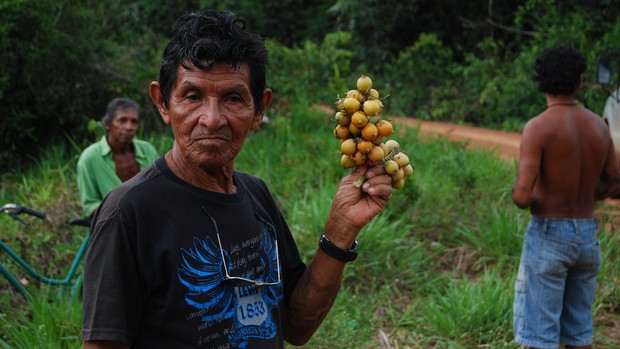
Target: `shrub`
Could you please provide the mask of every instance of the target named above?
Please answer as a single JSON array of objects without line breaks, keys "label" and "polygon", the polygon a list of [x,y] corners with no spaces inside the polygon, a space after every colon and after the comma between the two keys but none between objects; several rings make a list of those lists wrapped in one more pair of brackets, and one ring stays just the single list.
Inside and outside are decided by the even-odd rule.
[{"label": "shrub", "polygon": [[414,45],[407,48],[401,52],[395,62],[389,66],[389,72],[390,90],[399,92],[390,97],[391,112],[414,116],[430,116],[435,105],[439,102],[436,91],[440,86],[451,79],[451,50],[444,47],[434,34],[422,34]]}]

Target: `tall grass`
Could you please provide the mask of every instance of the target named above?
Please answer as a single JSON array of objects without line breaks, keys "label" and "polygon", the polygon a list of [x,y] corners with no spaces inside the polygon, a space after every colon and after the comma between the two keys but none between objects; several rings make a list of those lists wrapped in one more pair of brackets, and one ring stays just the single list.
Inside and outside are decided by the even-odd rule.
[{"label": "tall grass", "polygon": [[43,288],[39,294],[34,295],[28,299],[28,311],[11,314],[1,312],[0,317],[0,327],[2,331],[2,337],[0,337],[0,347],[5,349],[16,348],[49,349],[49,348],[62,349],[82,348],[79,338],[82,306],[80,302],[67,298],[59,297],[55,291],[49,288]]},{"label": "tall grass", "polygon": [[418,303],[418,309],[413,311],[412,323],[417,330],[428,334],[431,338],[467,343],[471,345],[488,343],[509,342],[511,337],[512,295],[506,290],[510,290],[514,281],[514,277],[505,277],[493,270],[485,272],[474,281],[464,278],[451,280],[445,285],[435,291],[428,301]]},{"label": "tall grass", "polygon": [[[384,211],[363,229],[358,238],[360,256],[347,267],[340,294],[325,321],[305,348],[518,348],[512,341],[511,317],[512,287],[525,226],[529,217],[526,211],[516,209],[510,200],[509,189],[514,179],[514,164],[503,162],[489,152],[467,150],[462,143],[451,143],[444,139],[422,140],[416,129],[397,129],[401,132],[395,137],[405,149],[415,167],[414,173],[402,190],[396,191]],[[236,168],[262,177],[269,186],[284,214],[298,244],[303,259],[308,262],[313,255],[339,181],[347,173],[339,165],[339,141],[333,137],[331,115],[309,107],[308,100],[298,99],[291,112],[270,114],[272,123],[251,134],[236,162]],[[0,188],[0,201],[25,204],[50,213],[43,226],[31,226],[37,232],[26,232],[6,217],[0,217],[3,240],[22,245],[24,252],[33,257],[52,255],[38,260],[44,270],[61,271],[68,266],[69,253],[57,254],[52,246],[78,246],[80,232],[66,228],[66,220],[79,215],[74,170],[78,151],[53,147],[31,170],[3,175]],[[34,297],[27,302],[20,299],[4,280],[0,280],[0,346],[23,348],[79,348],[80,304],[69,299],[51,299],[48,290],[30,285]],[[618,258],[620,254],[617,235],[610,224],[602,224],[601,243],[605,260],[600,276],[596,307],[598,315],[617,308],[620,303]],[[154,136],[144,137],[153,142],[162,153],[172,145],[170,136]],[[0,255],[0,262],[6,262],[5,256]]]},{"label": "tall grass", "polygon": [[598,296],[595,302],[594,307],[597,314],[609,311],[618,313],[620,309],[620,237],[617,230],[615,231],[605,231],[599,235],[599,241],[602,253],[602,264],[598,279]]}]

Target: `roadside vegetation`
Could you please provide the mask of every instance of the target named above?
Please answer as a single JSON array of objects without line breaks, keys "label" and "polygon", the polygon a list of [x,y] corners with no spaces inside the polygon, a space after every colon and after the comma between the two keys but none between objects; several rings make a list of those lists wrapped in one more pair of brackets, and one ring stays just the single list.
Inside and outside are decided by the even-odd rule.
[{"label": "roadside vegetation", "polygon": [[[444,139],[422,140],[417,131],[397,124],[398,140],[408,153],[416,170],[403,189],[395,192],[385,211],[366,227],[359,237],[359,258],[348,266],[340,294],[330,314],[306,348],[517,348],[512,341],[512,290],[528,213],[513,206],[510,197],[510,187],[514,179],[514,163],[503,161],[489,152],[468,150],[460,143],[451,143]],[[308,262],[313,254],[339,180],[346,172],[339,165],[339,142],[332,134],[332,115],[318,109],[304,107],[303,103],[293,108],[296,112],[285,115],[273,114],[271,123],[250,136],[237,162],[237,167],[265,179],[281,207],[299,245],[302,257]],[[4,177],[0,200],[22,204],[49,213],[44,223],[33,222],[28,230],[20,228],[5,215],[0,217],[3,240],[21,252],[43,272],[53,275],[63,274],[85,232],[79,229],[70,230],[65,222],[79,214],[74,170],[78,149],[51,148],[30,170]],[[35,297],[28,303],[11,288],[5,280],[0,280],[1,327],[0,348],[80,348],[81,301],[59,294],[56,287],[37,286],[31,279],[29,287]],[[601,239],[605,260],[594,310],[597,318],[608,319],[620,307],[620,264],[620,242],[610,216],[600,207]],[[607,338],[602,325],[595,336],[600,349],[606,341],[618,346],[617,338]],[[164,136],[150,139],[163,151],[169,147],[171,138]]]},{"label": "roadside vegetation", "polygon": [[[491,1],[446,0],[441,2],[336,0],[315,1],[303,8],[294,0],[239,1],[235,0],[170,2],[161,0],[103,1],[10,0],[0,4],[0,81],[0,202],[21,204],[47,213],[45,220],[30,219],[27,230],[5,215],[0,215],[0,238],[44,275],[61,275],[67,270],[86,231],[68,226],[67,221],[80,215],[74,171],[80,151],[102,134],[98,121],[109,99],[120,96],[132,97],[144,107],[141,137],[150,141],[163,155],[173,140],[148,98],[148,83],[156,78],[164,41],[177,15],[206,8],[231,9],[247,20],[247,25],[264,36],[270,55],[267,80],[275,95],[267,114],[272,122],[251,135],[236,163],[238,168],[265,179],[288,220],[306,262],[313,255],[338,182],[345,172],[339,164],[339,141],[333,137],[333,114],[325,112],[361,73],[372,77],[374,87],[387,97],[383,114],[453,122],[518,132],[529,118],[544,109],[544,99],[531,80],[534,58],[546,47],[562,44],[573,45],[586,55],[588,69],[579,102],[600,114],[610,89],[596,84],[596,57],[602,53],[620,54],[614,43],[620,41],[620,0],[587,2],[543,0],[507,0],[491,9]],[[307,348],[518,348],[512,341],[512,290],[528,214],[511,203],[510,191],[516,166],[484,151],[473,151],[444,139],[422,140],[416,130],[396,124],[397,138],[416,169],[402,190],[396,191],[385,211],[363,230],[359,238],[359,258],[348,266],[338,300]],[[0,348],[80,348],[81,300],[58,294],[58,288],[41,286],[21,273],[34,297],[27,302],[0,277]],[[620,321],[620,240],[615,212],[601,203],[597,210],[604,259],[594,310],[596,317],[595,341],[598,349],[620,347],[618,330],[612,335],[608,324]],[[2,252],[0,262],[17,271]]]},{"label": "roadside vegetation", "polygon": [[[0,173],[34,163],[50,146],[74,141],[80,147],[92,139],[92,131],[110,99],[121,96],[132,98],[142,105],[145,131],[158,133],[166,132],[148,96],[148,83],[157,78],[163,47],[175,21],[180,15],[205,9],[227,9],[236,13],[250,30],[263,36],[271,54],[268,80],[275,93],[278,109],[283,114],[294,105],[299,106],[298,94],[304,90],[307,103],[328,103],[352,81],[364,73],[381,84],[383,94],[393,95],[385,114],[455,122],[499,129],[519,131],[528,119],[542,110],[545,101],[531,80],[534,60],[544,48],[561,44],[574,46],[585,55],[588,67],[579,101],[594,111],[601,114],[606,99],[616,81],[620,56],[620,0],[590,1],[506,0],[499,3],[486,0],[401,1],[329,0],[304,1],[288,0],[241,1],[235,0],[192,0],[173,2],[163,0],[103,1],[9,0],[0,3],[0,74]],[[611,57],[613,86],[603,87],[596,82],[597,57],[604,53]]]}]

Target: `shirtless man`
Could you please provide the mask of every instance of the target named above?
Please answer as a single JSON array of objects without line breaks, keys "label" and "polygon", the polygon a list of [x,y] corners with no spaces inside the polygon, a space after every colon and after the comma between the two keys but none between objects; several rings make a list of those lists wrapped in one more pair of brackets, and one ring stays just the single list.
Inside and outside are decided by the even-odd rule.
[{"label": "shirtless man", "polygon": [[524,348],[558,348],[561,342],[568,348],[591,348],[593,330],[591,308],[595,295],[597,274],[601,263],[601,254],[597,239],[597,224],[594,218],[594,202],[615,194],[620,188],[619,168],[608,128],[601,118],[578,103],[576,99],[586,67],[582,55],[573,48],[561,46],[545,50],[535,63],[536,81],[541,92],[545,93],[547,109],[527,123],[522,134],[517,178],[512,190],[513,200],[519,208],[529,208],[532,216],[526,233],[515,289],[514,306],[514,332],[516,341]]},{"label": "shirtless man", "polygon": [[159,157],[157,151],[150,143],[134,138],[139,128],[139,107],[134,101],[124,98],[116,98],[109,103],[102,121],[107,133],[97,142],[89,146],[82,152],[77,165],[77,180],[81,203],[86,216],[90,216],[96,209],[104,198],[111,190],[132,177]]}]

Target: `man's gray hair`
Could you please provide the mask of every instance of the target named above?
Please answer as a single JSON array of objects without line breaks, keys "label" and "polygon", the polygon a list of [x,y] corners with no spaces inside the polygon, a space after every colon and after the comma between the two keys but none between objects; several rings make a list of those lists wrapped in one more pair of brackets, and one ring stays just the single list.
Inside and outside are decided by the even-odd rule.
[{"label": "man's gray hair", "polygon": [[107,125],[111,123],[117,110],[122,109],[133,109],[140,113],[140,109],[138,104],[134,101],[130,99],[126,98],[116,98],[111,100],[107,106],[106,111],[104,115],[101,120],[104,125]]}]

